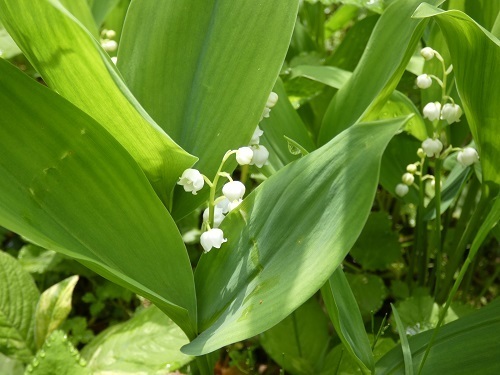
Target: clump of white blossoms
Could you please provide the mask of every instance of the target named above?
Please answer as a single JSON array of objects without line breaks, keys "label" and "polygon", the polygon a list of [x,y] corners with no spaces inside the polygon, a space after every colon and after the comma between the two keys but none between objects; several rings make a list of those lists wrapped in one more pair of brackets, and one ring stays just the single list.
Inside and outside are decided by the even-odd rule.
[{"label": "clump of white blossoms", "polygon": [[113,30],[108,30],[104,29],[101,33],[101,45],[104,50],[108,52],[112,52],[116,51],[118,47],[118,43],[114,40],[112,39],[116,37],[116,32]]},{"label": "clump of white blossoms", "polygon": [[[236,209],[242,202],[246,189],[244,184],[240,181],[234,181],[228,173],[222,171],[224,165],[230,156],[234,154],[237,161],[240,166],[250,165],[254,165],[260,168],[266,164],[269,156],[269,152],[266,147],[260,144],[260,138],[264,133],[258,125],[253,134],[248,146],[241,147],[236,150],[230,150],[226,152],[217,171],[213,181],[195,169],[188,169],[184,171],[177,184],[182,186],[186,192],[190,192],[195,195],[203,188],[205,183],[210,187],[208,206],[203,213],[202,233],[200,237],[200,241],[205,253],[210,251],[213,248],[220,248],[224,242],[227,242],[223,232],[219,227],[228,213]],[[271,92],[267,101],[261,120],[265,117],[269,117],[270,109],[276,105],[278,98],[277,93]],[[217,198],[215,196],[220,177],[230,180],[222,186],[222,191],[223,195]]]}]

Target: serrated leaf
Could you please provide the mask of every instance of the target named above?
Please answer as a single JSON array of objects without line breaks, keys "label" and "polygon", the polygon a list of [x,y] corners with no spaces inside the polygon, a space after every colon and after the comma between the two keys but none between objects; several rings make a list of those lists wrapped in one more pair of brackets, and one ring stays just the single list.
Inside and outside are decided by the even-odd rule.
[{"label": "serrated leaf", "polygon": [[191,361],[192,357],[180,353],[180,347],[189,341],[180,328],[156,307],[152,306],[134,315],[129,321],[112,326],[101,333],[82,350],[82,357],[88,361],[88,366],[94,375],[103,374],[135,374],[139,373],[156,374],[163,374],[172,372]]},{"label": "serrated leaf", "polygon": [[81,357],[78,351],[68,340],[67,336],[63,331],[57,330],[48,337],[43,346],[37,353],[35,357],[27,367],[25,374],[40,375],[66,374],[77,375],[90,375],[91,373],[86,365],[86,361]]},{"label": "serrated leaf", "polygon": [[184,329],[194,335],[196,309],[193,274],[186,250],[174,221],[160,201],[135,161],[115,139],[90,117],[52,91],[29,78],[0,58],[0,105],[8,110],[0,118],[0,224],[24,236],[34,243],[70,256],[107,278],[152,300]]},{"label": "serrated leaf", "polygon": [[72,276],[54,285],[43,292],[37,304],[35,316],[35,340],[37,348],[41,348],[46,338],[64,322],[71,310],[72,292],[79,278],[78,276]]},{"label": "serrated leaf", "polygon": [[33,324],[34,314],[39,295],[39,293],[32,278],[20,265],[13,257],[0,250],[0,352],[8,356],[21,361],[26,362],[30,360],[34,353],[34,329]]},{"label": "serrated leaf", "polygon": [[42,0],[34,2],[30,0],[0,0],[0,18],[4,25],[28,59],[43,78],[47,85],[92,117],[116,138],[120,143],[134,158],[141,167],[163,202],[169,207],[173,187],[184,170],[192,165],[196,159],[181,148],[151,119],[126,87],[116,68],[98,42],[69,11],[64,8],[58,0]]},{"label": "serrated leaf", "polygon": [[[144,107],[165,131],[186,150],[200,158],[195,168],[210,177],[217,171],[221,160],[226,151],[247,145],[258,123],[268,97],[280,71],[290,39],[298,8],[298,0],[269,0],[261,2],[245,1],[238,3],[236,12],[234,0],[176,0],[172,1],[134,0],[129,7],[118,56],[118,65],[126,82]],[[186,194],[179,187],[173,214],[176,219],[180,219],[208,198],[208,190],[201,191],[196,197]]]},{"label": "serrated leaf", "polygon": [[250,337],[271,327],[283,319],[315,293],[326,281],[343,259],[359,234],[371,209],[377,183],[380,157],[388,141],[407,119],[396,119],[387,122],[361,124],[345,131],[325,146],[284,167],[264,182],[245,199],[238,209],[228,215],[221,226],[228,240],[222,247],[203,256],[199,263],[195,274],[199,311],[199,327],[202,332],[195,340],[183,348],[184,352],[191,354],[200,354],[210,352],[224,345]]}]

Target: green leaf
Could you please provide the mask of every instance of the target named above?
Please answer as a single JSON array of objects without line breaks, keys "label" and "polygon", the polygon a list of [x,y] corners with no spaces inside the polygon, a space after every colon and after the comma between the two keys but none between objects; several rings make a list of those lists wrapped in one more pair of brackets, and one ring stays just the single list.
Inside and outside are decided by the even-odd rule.
[{"label": "green leaf", "polygon": [[[479,150],[484,182],[493,182],[496,186],[500,185],[500,166],[498,162],[498,158],[500,147],[500,137],[498,137],[498,118],[500,114],[500,110],[497,104],[500,99],[500,86],[498,82],[500,78],[500,41],[462,12],[453,10],[446,12],[427,4],[423,4],[415,11],[414,18],[432,17],[437,22],[445,37],[450,53],[455,74],[456,84],[472,134]],[[477,71],[481,74],[470,74]]]},{"label": "green leaf", "polygon": [[353,247],[350,252],[351,256],[366,270],[384,270],[389,268],[390,264],[401,258],[401,248],[398,240],[398,236],[396,232],[392,231],[391,226],[392,222],[385,212],[372,212],[369,217],[367,222],[360,236]]},{"label": "green leaf", "polygon": [[[423,368],[422,375],[443,374],[465,375],[470,374],[496,374],[500,372],[500,362],[498,356],[499,339],[497,334],[500,330],[500,300],[497,299],[482,309],[467,316],[445,325],[441,328]],[[404,374],[404,366],[400,347],[396,347],[376,363],[376,375],[397,374]],[[408,339],[411,348],[413,360],[413,368],[415,372],[419,367],[428,342],[432,335],[433,331],[427,331],[412,337]]]},{"label": "green leaf", "polygon": [[300,375],[305,374],[317,374],[322,367],[322,361],[327,351],[330,338],[328,332],[328,320],[318,302],[313,298],[309,300],[281,322],[262,334],[260,341],[267,354],[286,371],[291,373]]},{"label": "green leaf", "polygon": [[91,0],[91,9],[96,25],[101,26],[104,21],[109,13],[113,10],[113,8],[117,6],[120,0]]},{"label": "green leaf", "polygon": [[321,290],[323,298],[331,320],[337,333],[348,352],[362,369],[368,371],[373,372],[374,368],[374,360],[373,355],[368,337],[366,333],[360,310],[350,286],[344,273],[339,266]]},{"label": "green leaf", "polygon": [[81,375],[90,375],[90,371],[86,365],[86,361],[81,357],[77,350],[68,340],[67,336],[63,331],[57,330],[50,335],[31,363],[27,366],[25,374],[42,375],[62,374]]},{"label": "green leaf", "polygon": [[93,36],[56,0],[42,0],[34,2],[29,0],[0,0],[0,18],[11,35],[27,57],[49,86],[92,117],[111,133],[134,158],[141,167],[162,200],[168,206],[170,201],[172,190],[183,171],[194,163],[196,159],[188,154],[176,144],[155,124],[126,87],[114,65]]},{"label": "green leaf", "polygon": [[387,291],[382,278],[376,275],[368,274],[353,274],[347,273],[346,276],[353,294],[358,304],[362,316],[364,320],[369,320],[371,316],[379,310],[382,306],[387,294]]},{"label": "green leaf", "polygon": [[41,348],[46,338],[64,322],[71,310],[71,303],[73,290],[79,278],[78,276],[72,276],[54,285],[42,293],[38,302],[35,315],[35,340],[37,348]]},{"label": "green leaf", "polygon": [[0,117],[0,225],[24,236],[38,245],[70,256],[107,278],[152,300],[187,332],[194,331],[196,310],[193,275],[187,253],[175,223],[156,195],[142,172],[127,152],[115,139],[90,117],[47,88],[30,79],[8,63],[0,59],[0,106],[9,110]]},{"label": "green leaf", "polygon": [[0,57],[5,59],[9,59],[22,53],[14,41],[10,36],[1,23],[0,24]]},{"label": "green leaf", "polygon": [[0,373],[2,374],[15,375],[20,375],[24,374],[24,368],[23,363],[19,361],[5,356],[1,353],[0,354]]},{"label": "green leaf", "polygon": [[330,66],[306,65],[300,65],[291,69],[291,79],[299,77],[304,77],[322,83],[331,87],[339,89],[349,80],[353,73],[336,67]]},{"label": "green leaf", "polygon": [[[239,3],[236,12],[234,0],[178,0],[174,1],[134,0],[130,5],[124,27],[118,58],[118,65],[126,82],[147,111],[170,136],[184,148],[200,159],[196,166],[200,171],[210,177],[215,173],[225,152],[246,145],[252,136],[280,70],[289,44],[298,8],[298,0],[268,0],[263,2],[245,1]],[[196,198],[179,189],[179,200],[173,214],[176,219],[182,218],[208,198],[208,190],[201,191]]]},{"label": "green leaf", "polygon": [[18,257],[19,262],[25,271],[32,273],[42,274],[58,264],[62,261],[62,256],[54,251],[45,249],[41,247],[32,244],[28,244],[23,246],[19,252]]},{"label": "green leaf", "polygon": [[210,352],[227,344],[248,338],[274,326],[309,298],[323,285],[343,259],[361,231],[371,208],[378,180],[378,174],[381,155],[388,141],[407,119],[394,119],[386,122],[360,124],[344,132],[325,146],[284,167],[264,182],[245,199],[238,209],[227,216],[221,226],[228,240],[220,249],[211,252],[201,258],[195,274],[199,312],[199,328],[202,332],[196,339],[182,349],[189,354],[201,354]]},{"label": "green leaf", "polygon": [[192,358],[181,353],[179,348],[189,341],[180,328],[176,325],[156,307],[152,306],[134,315],[134,316],[126,322],[114,325],[102,332],[82,350],[82,357],[88,361],[88,366],[93,374],[136,374],[140,373],[155,374],[163,374],[172,372],[190,362]]},{"label": "green leaf", "polygon": [[19,263],[7,253],[0,251],[0,352],[10,357],[26,362],[30,360],[34,353],[34,331],[33,322],[34,314],[39,293],[32,278],[27,272],[23,270]]},{"label": "green leaf", "polygon": [[411,349],[409,345],[407,336],[401,320],[399,315],[397,309],[391,304],[392,309],[394,318],[395,318],[400,339],[404,362],[405,371],[405,375],[414,375],[413,366],[413,362]]},{"label": "green leaf", "polygon": [[[56,0],[59,2],[89,31],[94,37],[99,38],[99,33],[97,27],[89,7],[87,0]],[[102,3],[102,0],[98,1]]]},{"label": "green leaf", "polygon": [[[337,134],[363,118],[367,113],[380,110],[395,88],[406,68],[425,26],[426,22],[410,19],[413,13],[422,0],[399,0],[393,2],[383,13],[373,31],[372,35],[363,55],[350,80],[340,89],[331,102],[324,118],[318,140],[320,144],[324,144]],[[428,0],[434,4],[439,4],[444,0]]]}]

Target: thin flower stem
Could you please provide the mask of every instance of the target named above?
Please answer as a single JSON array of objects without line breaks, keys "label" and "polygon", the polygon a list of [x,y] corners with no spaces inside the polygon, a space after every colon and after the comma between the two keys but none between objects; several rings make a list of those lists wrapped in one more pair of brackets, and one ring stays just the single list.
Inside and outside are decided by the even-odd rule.
[{"label": "thin flower stem", "polygon": [[435,167],[435,210],[436,212],[435,225],[435,285],[434,289],[436,292],[439,288],[439,285],[441,277],[442,257],[441,234],[441,170],[442,162],[441,158],[436,158]]}]

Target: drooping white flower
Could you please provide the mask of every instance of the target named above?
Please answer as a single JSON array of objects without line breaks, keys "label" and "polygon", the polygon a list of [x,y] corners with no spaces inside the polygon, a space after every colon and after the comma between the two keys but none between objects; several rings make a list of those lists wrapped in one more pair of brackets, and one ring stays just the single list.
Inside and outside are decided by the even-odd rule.
[{"label": "drooping white flower", "polygon": [[198,170],[194,169],[186,169],[183,173],[179,180],[177,184],[182,186],[186,192],[192,192],[193,195],[197,195],[197,192],[203,188],[204,184],[204,180],[202,174]]},{"label": "drooping white flower", "polygon": [[265,118],[269,118],[270,116],[271,109],[269,107],[265,107],[261,116],[260,121],[261,121]]},{"label": "drooping white flower", "polygon": [[479,161],[479,156],[475,148],[469,147],[465,148],[457,154],[457,160],[460,164],[464,166],[468,166],[473,164]]},{"label": "drooping white flower", "polygon": [[402,182],[406,185],[411,186],[413,183],[415,178],[414,178],[413,174],[409,173],[404,173],[402,177]]},{"label": "drooping white flower", "polygon": [[443,149],[443,145],[439,139],[434,139],[428,138],[422,142],[422,148],[425,153],[428,157],[438,156],[442,149]]},{"label": "drooping white flower", "polygon": [[239,181],[232,181],[225,184],[222,189],[223,195],[231,202],[242,198],[245,193],[245,185]]},{"label": "drooping white flower", "polygon": [[252,148],[253,152],[253,156],[252,160],[251,165],[255,165],[259,168],[263,167],[267,162],[269,156],[269,152],[265,146],[261,145],[253,145]]},{"label": "drooping white flower", "polygon": [[215,206],[221,209],[223,214],[227,214],[229,211],[229,204],[231,203],[225,196],[224,199],[220,200]]},{"label": "drooping white flower", "polygon": [[444,104],[441,113],[441,119],[445,120],[450,124],[461,121],[460,120],[460,118],[463,112],[459,105],[455,104],[448,103]]},{"label": "drooping white flower", "polygon": [[106,38],[111,39],[115,38],[116,36],[116,31],[112,30],[106,30],[105,33]]},{"label": "drooping white flower", "polygon": [[266,105],[266,107],[271,108],[273,108],[276,104],[278,100],[279,97],[278,96],[275,92],[271,92],[268,98]]},{"label": "drooping white flower", "polygon": [[116,41],[108,39],[105,39],[101,41],[101,45],[102,47],[105,51],[110,52],[116,51],[118,45]]},{"label": "drooping white flower", "polygon": [[432,59],[435,55],[436,51],[429,47],[424,47],[420,52],[420,54],[425,58],[423,59],[427,60],[427,61]]},{"label": "drooping white flower", "polygon": [[429,88],[432,84],[432,79],[429,75],[425,74],[421,74],[423,75],[419,75],[416,79],[416,85],[421,89],[425,89]]},{"label": "drooping white flower", "polygon": [[222,243],[227,242],[227,239],[224,238],[224,235],[222,230],[218,228],[213,228],[201,234],[200,238],[200,242],[205,252],[206,253],[210,251],[213,247],[217,248],[221,248]]},{"label": "drooping white flower", "polygon": [[[219,207],[215,206],[214,209],[214,220],[213,227],[218,228],[224,219],[225,217],[223,213],[223,209]],[[209,208],[208,208],[204,210],[203,215],[203,221],[208,222],[209,220]]]},{"label": "drooping white flower", "polygon": [[412,174],[416,172],[417,170],[417,165],[413,164],[408,164],[406,168],[407,172],[412,173]]},{"label": "drooping white flower", "polygon": [[113,56],[112,58],[111,56],[111,60],[116,66],[117,62],[117,56]]},{"label": "drooping white flower", "polygon": [[406,185],[401,183],[396,185],[395,192],[398,196],[402,197],[409,193],[409,187]]},{"label": "drooping white flower", "polygon": [[253,150],[249,147],[240,147],[236,152],[236,161],[237,161],[239,165],[247,165],[251,163],[252,162],[253,154]]},{"label": "drooping white flower", "polygon": [[424,118],[426,118],[432,121],[436,120],[440,118],[441,104],[438,102],[433,102],[426,104],[425,107],[424,106],[423,111]]},{"label": "drooping white flower", "polygon": [[232,202],[230,202],[228,207],[229,211],[230,212],[237,208],[241,203],[242,201],[242,199],[238,199],[240,200],[236,200]]},{"label": "drooping white flower", "polygon": [[249,144],[252,145],[258,145],[260,141],[260,135],[261,137],[264,133],[260,128],[258,125],[257,127],[253,134]]}]

